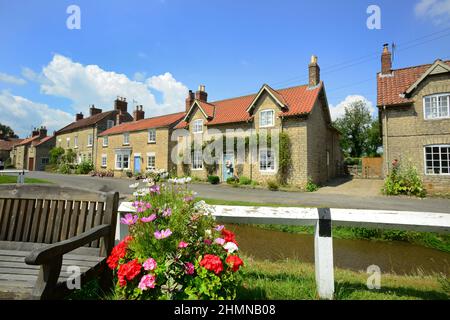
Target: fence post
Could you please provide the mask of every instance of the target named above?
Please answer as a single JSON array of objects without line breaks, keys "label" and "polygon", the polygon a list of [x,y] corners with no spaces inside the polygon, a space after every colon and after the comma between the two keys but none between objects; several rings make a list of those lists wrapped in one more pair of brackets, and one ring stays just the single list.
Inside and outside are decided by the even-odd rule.
[{"label": "fence post", "polygon": [[314,244],[315,254],[315,267],[316,285],[318,294],[321,299],[333,299],[334,293],[334,281],[333,258],[332,228],[331,213],[329,208],[319,208],[318,211],[319,218],[316,223]]}]

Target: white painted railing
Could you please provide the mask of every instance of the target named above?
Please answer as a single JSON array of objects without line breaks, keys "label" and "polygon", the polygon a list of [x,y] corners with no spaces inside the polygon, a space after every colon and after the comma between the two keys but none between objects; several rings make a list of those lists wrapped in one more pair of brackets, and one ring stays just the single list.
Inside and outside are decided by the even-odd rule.
[{"label": "white painted railing", "polygon": [[[285,207],[258,207],[226,206],[216,205],[213,214],[219,222],[225,223],[250,224],[308,225],[315,226],[315,267],[317,291],[320,297],[324,299],[332,299],[334,294],[333,247],[331,229],[331,225],[375,228],[446,233],[450,232],[450,213],[414,212],[349,209],[328,209]],[[119,208],[119,214],[133,212],[134,209],[129,202],[122,202]],[[117,224],[116,239],[122,239],[128,231],[127,226]]]},{"label": "white painted railing", "polygon": [[0,175],[7,174],[17,174],[17,184],[24,184],[25,180],[25,173],[27,173],[30,171],[26,170],[8,169],[4,170],[0,170]]}]

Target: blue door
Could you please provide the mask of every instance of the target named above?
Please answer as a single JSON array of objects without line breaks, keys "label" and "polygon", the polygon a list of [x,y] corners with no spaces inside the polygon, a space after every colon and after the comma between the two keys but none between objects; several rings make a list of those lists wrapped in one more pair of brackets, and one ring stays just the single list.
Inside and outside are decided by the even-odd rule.
[{"label": "blue door", "polygon": [[140,173],[141,171],[141,157],[139,156],[135,156],[134,159],[134,172],[136,173]]},{"label": "blue door", "polygon": [[223,175],[223,181],[225,181],[229,178],[234,176],[234,169],[235,171],[234,164],[234,155],[229,153],[224,155],[223,163],[222,167]]}]

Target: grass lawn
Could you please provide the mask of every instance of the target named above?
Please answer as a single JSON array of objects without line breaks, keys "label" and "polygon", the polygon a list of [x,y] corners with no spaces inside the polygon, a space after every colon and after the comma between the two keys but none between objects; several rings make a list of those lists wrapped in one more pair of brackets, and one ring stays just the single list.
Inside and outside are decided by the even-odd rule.
[{"label": "grass lawn", "polygon": [[[17,181],[17,176],[2,175],[1,177],[0,175],[0,184],[15,184]],[[46,180],[33,178],[25,178],[25,183],[28,184],[51,184],[52,182]]]},{"label": "grass lawn", "polygon": [[[314,265],[292,260],[277,261],[277,262],[253,260],[248,258],[244,258],[245,267],[243,272],[243,282],[238,291],[237,300],[313,300],[318,299],[316,292]],[[423,300],[450,300],[450,281],[441,275],[429,276],[402,276],[386,274],[381,276],[381,289],[368,290],[366,283],[369,275],[363,272],[356,272],[335,268],[335,300],[342,300]],[[111,299],[112,294],[102,294],[96,281],[87,284],[79,291],[74,292],[68,299],[81,300]]]},{"label": "grass lawn", "polygon": [[240,206],[253,206],[262,207],[260,206],[269,207],[304,207],[306,206],[302,206],[293,204],[285,204],[271,203],[251,202],[243,201],[225,200],[217,199],[205,198],[199,197],[198,200],[204,200],[207,204],[214,205],[219,205]]}]

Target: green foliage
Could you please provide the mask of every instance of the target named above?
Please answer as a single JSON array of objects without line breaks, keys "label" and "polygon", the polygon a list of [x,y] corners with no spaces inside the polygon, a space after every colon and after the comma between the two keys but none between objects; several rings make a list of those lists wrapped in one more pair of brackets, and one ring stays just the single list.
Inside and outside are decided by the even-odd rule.
[{"label": "green foliage", "polygon": [[344,164],[347,165],[361,165],[361,160],[362,162],[361,158],[359,158],[347,157],[346,159],[345,157]]},{"label": "green foliage", "polygon": [[271,191],[278,191],[279,189],[279,185],[277,181],[275,180],[268,180],[267,183],[268,189]]},{"label": "green foliage", "polygon": [[305,186],[305,190],[308,192],[314,192],[318,190],[319,190],[319,186],[314,183],[310,177],[309,177],[307,182]]},{"label": "green foliage", "polygon": [[51,149],[49,153],[49,160],[50,164],[56,165],[60,164],[62,156],[64,155],[65,151],[62,147],[55,147]]},{"label": "green foliage", "polygon": [[252,180],[249,178],[245,176],[241,176],[239,179],[239,184],[244,185],[250,185],[252,184]]},{"label": "green foliage", "polygon": [[279,183],[283,185],[287,184],[287,180],[292,167],[291,148],[291,144],[289,136],[286,132],[281,132],[279,136],[279,143],[278,172],[277,177]]},{"label": "green foliage", "polygon": [[10,169],[14,167],[14,165],[12,163],[11,158],[7,158],[4,164],[4,168],[6,169]]},{"label": "green foliage", "polygon": [[385,195],[405,195],[421,197],[426,197],[426,192],[423,183],[418,173],[416,168],[409,163],[404,167],[398,162],[394,164],[390,174],[386,177],[382,191]]},{"label": "green foliage", "polygon": [[87,174],[94,170],[94,166],[92,162],[86,161],[82,161],[77,167],[75,172],[78,174]]},{"label": "green foliage", "polygon": [[220,182],[220,178],[217,176],[212,175],[208,176],[208,182],[212,184],[219,184]]},{"label": "green foliage", "polygon": [[76,153],[71,149],[67,149],[64,154],[64,155],[61,156],[61,161],[62,163],[71,164],[75,163],[76,157]]},{"label": "green foliage", "polygon": [[63,163],[59,165],[58,169],[58,173],[65,174],[71,174],[72,172],[71,166],[70,165],[66,163]]},{"label": "green foliage", "polygon": [[232,177],[227,178],[226,183],[232,185],[239,183],[239,178],[234,176]]},{"label": "green foliage", "polygon": [[13,129],[6,125],[4,125],[0,123],[0,139],[11,138],[18,138],[18,136],[14,133]]},{"label": "green foliage", "polygon": [[342,133],[340,142],[342,150],[347,154],[353,157],[360,157],[364,155],[374,154],[381,145],[381,139],[377,138],[377,134],[379,137],[379,123],[378,119],[372,119],[371,113],[365,101],[363,100],[358,100],[350,103],[346,106],[344,115],[336,120],[333,125]]}]

